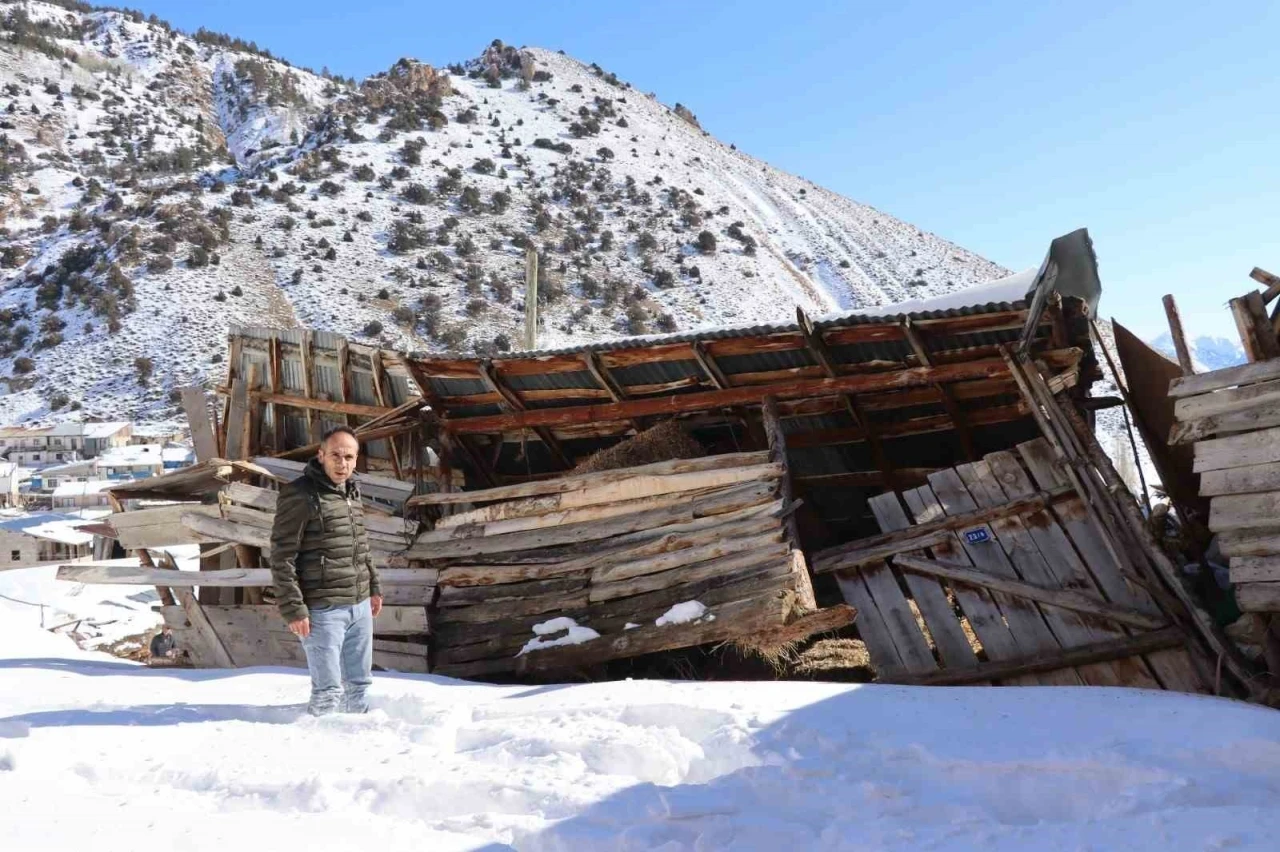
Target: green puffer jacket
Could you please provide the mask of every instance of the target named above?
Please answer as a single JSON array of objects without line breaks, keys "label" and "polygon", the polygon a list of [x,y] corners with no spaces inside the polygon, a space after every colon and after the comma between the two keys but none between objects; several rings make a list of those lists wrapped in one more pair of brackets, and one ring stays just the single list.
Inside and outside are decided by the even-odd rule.
[{"label": "green puffer jacket", "polygon": [[359,490],[350,479],[341,489],[329,479],[317,459],[311,459],[303,476],[281,488],[272,530],[270,560],[275,593],[281,615],[289,622],[308,617],[310,606],[355,604],[371,596],[381,594],[378,575],[370,556]]}]

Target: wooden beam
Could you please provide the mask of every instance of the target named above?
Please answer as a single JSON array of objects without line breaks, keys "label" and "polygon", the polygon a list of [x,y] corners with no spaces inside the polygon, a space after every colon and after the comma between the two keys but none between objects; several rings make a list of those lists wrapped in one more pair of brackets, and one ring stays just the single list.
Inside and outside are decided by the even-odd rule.
[{"label": "wooden beam", "polygon": [[1262,300],[1263,304],[1268,304],[1280,294],[1280,277],[1258,267],[1254,267],[1250,273],[1250,277],[1267,288],[1262,294]]},{"label": "wooden beam", "polygon": [[909,685],[934,686],[972,684],[987,681],[1003,681],[1023,676],[1139,656],[1185,645],[1187,639],[1178,628],[1171,627],[1127,638],[992,662],[984,662],[972,667],[960,669],[945,669],[932,673],[914,675],[904,673],[878,678],[878,682]]},{"label": "wooden beam", "polygon": [[217,440],[210,422],[206,397],[202,387],[185,387],[180,390],[184,411],[189,423],[190,430],[197,461],[202,462],[218,456]]},{"label": "wooden beam", "polygon": [[[300,350],[300,355],[303,377],[303,392],[309,403],[314,400],[314,371],[313,332],[309,329],[303,329]],[[314,416],[314,409],[307,405],[296,405],[296,407],[304,408],[308,432],[311,442],[318,445],[320,441],[320,434],[319,425]],[[290,403],[285,399],[285,405]]]},{"label": "wooden beam", "polygon": [[693,341],[690,346],[694,358],[716,389],[725,390],[729,388],[731,384],[717,364],[714,357],[701,341]]},{"label": "wooden beam", "polygon": [[1070,486],[1037,493],[998,505],[943,517],[933,521],[827,548],[815,554],[813,562],[815,573],[824,573],[854,567],[874,561],[885,559],[905,551],[922,549],[938,542],[952,540],[954,531],[981,525],[998,518],[1024,514],[1044,509],[1056,501],[1074,497],[1074,491]]},{"label": "wooden beam", "polygon": [[919,333],[909,317],[904,317],[900,324],[902,335],[914,352],[920,365],[928,366],[932,363],[928,352]]},{"label": "wooden beam", "polygon": [[[1168,395],[1177,399],[1204,394],[1229,387],[1250,385],[1280,379],[1280,360],[1246,364],[1173,380],[1170,384]],[[1183,409],[1175,403],[1175,413]],[[1186,415],[1177,413],[1180,418]]]},{"label": "wooden beam", "polygon": [[1250,362],[1260,362],[1280,357],[1280,344],[1277,340],[1272,326],[1263,306],[1261,293],[1255,290],[1244,296],[1229,300],[1229,305],[1239,333],[1243,347]]},{"label": "wooden beam", "polygon": [[827,377],[836,377],[839,373],[836,364],[829,351],[821,334],[814,329],[813,323],[801,307],[797,306],[796,311],[797,319],[808,350],[811,355]]},{"label": "wooden beam", "polygon": [[1192,376],[1195,372],[1176,302],[1172,294],[1166,294],[1162,299],[1178,361],[1184,376]]},{"label": "wooden beam", "polygon": [[[371,441],[384,439],[414,431],[422,427],[423,423],[410,421],[367,431],[356,430],[358,442],[362,444]],[[317,442],[280,453],[276,457],[286,459],[308,458],[315,455],[321,445]]]},{"label": "wooden beam", "polygon": [[619,386],[595,353],[591,351],[585,351],[581,356],[584,364],[594,379],[609,396],[613,402],[621,402],[627,398],[626,392]]},{"label": "wooden beam", "polygon": [[[375,397],[380,406],[387,407],[386,398],[382,385],[385,377],[385,371],[378,353],[374,353],[370,356],[371,368],[371,381]],[[395,438],[393,437],[387,440],[393,470],[397,479],[404,479],[403,470]]]},{"label": "wooden beam", "polygon": [[[155,585],[163,583],[172,588],[193,587],[218,587],[227,588],[269,586],[272,582],[270,568],[244,568],[203,571],[181,571],[159,567],[108,563],[76,563],[58,566],[57,579],[72,582],[114,585]],[[380,580],[387,585],[436,585],[439,570],[423,568],[384,568],[379,571]]]},{"label": "wooden beam", "polygon": [[226,453],[224,457],[230,460],[238,460],[246,457],[244,442],[245,425],[249,416],[247,378],[237,377],[233,379],[230,396],[231,402],[226,425]]},{"label": "wooden beam", "polygon": [[1001,359],[983,359],[969,363],[908,369],[889,373],[842,376],[837,378],[800,380],[788,383],[721,390],[615,403],[542,409],[504,414],[449,419],[443,422],[452,431],[462,433],[513,431],[534,426],[554,426],[623,421],[639,416],[666,415],[710,410],[744,404],[757,404],[766,396],[774,396],[781,400],[924,386],[939,383],[1009,376],[1009,366]]},{"label": "wooden beam", "polygon": [[[526,405],[516,392],[505,384],[494,368],[491,361],[485,360],[478,367],[479,376],[492,391],[497,393],[504,399],[504,406],[508,411],[517,413],[526,411]],[[562,467],[567,470],[573,468],[573,463],[559,442],[549,430],[541,426],[533,426],[532,430]]]},{"label": "wooden beam", "polygon": [[[761,411],[762,424],[766,434],[771,456],[780,468],[780,494],[786,506],[791,506],[795,501],[794,492],[787,452],[787,439],[778,415],[777,402],[774,397],[766,397],[762,404]],[[793,572],[796,582],[797,601],[805,611],[817,610],[816,599],[802,550],[794,512],[788,512],[783,521],[786,534],[785,542],[791,547],[796,564]]]},{"label": "wooden beam", "polygon": [[1079,592],[1042,586],[998,576],[985,571],[976,570],[968,565],[939,559],[935,560],[899,554],[892,560],[899,568],[1019,597],[1077,612],[1086,613],[1125,625],[1142,629],[1155,629],[1166,626],[1169,622],[1165,618],[1114,605]]},{"label": "wooden beam", "polygon": [[[888,487],[882,471],[855,471],[830,474],[801,475],[793,477],[793,481],[797,488],[804,489],[839,488],[883,488]],[[893,476],[903,487],[914,487],[925,483],[929,474],[936,472],[938,468],[896,468]]]},{"label": "wooden beam", "polygon": [[[324,412],[340,415],[376,418],[388,414],[389,410],[384,407],[306,398],[290,394],[278,394],[263,390],[251,390],[247,392],[249,398],[260,403],[272,403],[306,410],[309,414],[313,412]],[[318,444],[317,425],[313,423],[311,430],[313,442]],[[218,391],[222,393],[229,392],[227,388],[219,386]]]},{"label": "wooden beam", "polygon": [[174,596],[191,626],[192,631],[200,640],[204,647],[208,665],[221,668],[235,668],[235,661],[219,635],[210,622],[202,606],[189,589],[175,588]]}]

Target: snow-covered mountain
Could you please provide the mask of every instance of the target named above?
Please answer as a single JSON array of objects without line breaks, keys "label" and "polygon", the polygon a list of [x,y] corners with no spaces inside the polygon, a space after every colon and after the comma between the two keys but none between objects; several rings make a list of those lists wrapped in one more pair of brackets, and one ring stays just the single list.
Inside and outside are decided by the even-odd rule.
[{"label": "snow-covered mountain", "polygon": [[219,377],[228,324],[309,325],[384,345],[418,350],[499,351],[519,344],[522,324],[524,251],[531,245],[541,254],[542,347],[633,333],[788,319],[798,304],[815,313],[949,293],[1005,274],[1006,270],[938,237],[763,163],[709,136],[686,106],[668,107],[602,68],[549,50],[491,44],[478,58],[443,70],[405,59],[360,84],[290,66],[247,43],[202,31],[191,37],[134,13],[91,9],[77,2],[0,4],[0,371],[10,392],[0,397],[0,422],[92,415],[164,420],[176,415],[176,386]]},{"label": "snow-covered mountain", "polygon": [[[1187,342],[1194,365],[1198,372],[1207,372],[1245,363],[1247,359],[1242,346],[1238,340],[1204,335],[1195,338]],[[1176,351],[1169,331],[1149,341],[1154,348],[1176,360]]]}]

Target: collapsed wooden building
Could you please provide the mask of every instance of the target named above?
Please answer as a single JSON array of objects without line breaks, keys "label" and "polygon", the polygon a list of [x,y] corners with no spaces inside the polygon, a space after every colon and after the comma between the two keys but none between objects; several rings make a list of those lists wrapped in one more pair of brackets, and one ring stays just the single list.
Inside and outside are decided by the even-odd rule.
[{"label": "collapsed wooden building", "polygon": [[[1188,596],[1086,424],[1096,408],[1117,402],[1089,395],[1101,372],[1089,328],[1101,290],[1091,243],[1083,229],[1053,241],[1042,267],[952,297],[815,320],[798,311],[795,323],[619,340],[556,350],[471,358],[399,353],[304,329],[233,328],[228,372],[211,419],[199,390],[184,395],[200,463],[196,469],[114,488],[111,525],[121,547],[142,559],[65,568],[66,578],[154,584],[162,590],[164,615],[200,665],[302,664],[301,650],[271,607],[264,560],[277,483],[295,476],[325,428],[345,423],[356,430],[364,447],[361,480],[388,603],[376,625],[375,663],[384,668],[472,677],[549,678],[644,654],[732,641],[747,647],[787,647],[815,633],[843,629],[864,640],[880,681],[913,683],[1094,683],[1242,693],[1253,674]],[[178,571],[157,549],[180,543],[201,545],[200,571]]]}]

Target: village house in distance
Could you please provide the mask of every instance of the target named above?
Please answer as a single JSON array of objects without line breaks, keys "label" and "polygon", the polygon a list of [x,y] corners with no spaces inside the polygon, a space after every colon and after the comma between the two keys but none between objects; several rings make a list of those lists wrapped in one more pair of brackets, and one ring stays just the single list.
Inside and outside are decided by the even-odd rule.
[{"label": "village house in distance", "polygon": [[108,486],[156,476],[191,464],[195,455],[189,446],[136,431],[133,422],[76,422],[39,427],[14,426],[0,427],[0,571],[42,565],[110,557],[112,542],[97,535],[93,528],[111,512]]}]

